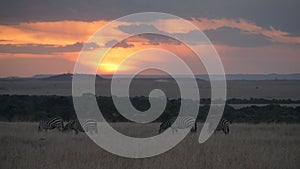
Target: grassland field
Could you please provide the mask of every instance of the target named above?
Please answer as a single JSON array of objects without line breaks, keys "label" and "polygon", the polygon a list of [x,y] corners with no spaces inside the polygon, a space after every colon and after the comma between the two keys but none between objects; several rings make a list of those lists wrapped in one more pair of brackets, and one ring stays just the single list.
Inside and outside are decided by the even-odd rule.
[{"label": "grassland field", "polygon": [[[229,136],[217,131],[209,140],[202,144],[197,143],[200,130],[195,134],[191,133],[179,144],[176,147],[165,153],[157,156],[143,159],[130,159],[117,156],[110,153],[99,147],[93,142],[83,133],[76,135],[73,132],[63,133],[57,130],[53,130],[46,132],[38,132],[37,127],[37,123],[25,122],[0,122],[0,168],[5,169],[109,169],[195,169],[223,169],[227,168],[236,169],[300,169],[300,124],[232,124]],[[113,123],[112,126],[117,130],[127,135],[144,137],[157,134],[159,123],[151,123],[141,126],[131,123]],[[199,130],[202,124],[198,124]]]}]

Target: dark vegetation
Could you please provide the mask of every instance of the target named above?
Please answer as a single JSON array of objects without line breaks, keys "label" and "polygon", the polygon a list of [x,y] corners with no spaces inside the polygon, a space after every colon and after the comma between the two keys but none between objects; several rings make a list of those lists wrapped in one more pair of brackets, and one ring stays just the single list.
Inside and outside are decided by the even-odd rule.
[{"label": "dark vegetation", "polygon": [[[73,105],[73,101],[71,96],[37,96],[3,95],[0,98],[0,121],[37,121],[44,118],[57,116],[61,117],[65,120],[68,120],[76,118],[76,116]],[[300,123],[300,107],[295,107],[281,106],[278,104],[292,104],[299,103],[299,100],[280,100],[274,99],[270,100],[262,99],[256,99],[252,98],[250,99],[231,99],[227,101],[227,104],[269,104],[265,106],[250,106],[237,109],[233,108],[232,106],[226,105],[224,113],[224,117],[233,122],[258,123],[272,123],[270,122],[296,123]],[[123,116],[119,114],[114,105],[111,97],[97,97],[99,107],[106,120],[110,122],[116,122],[127,121]],[[168,100],[166,108],[164,112],[156,121],[161,121],[172,116],[176,116],[179,110],[181,99],[174,99],[172,100]],[[133,97],[131,100],[133,105],[139,110],[143,111],[148,109],[150,105],[147,97]],[[204,121],[207,115],[210,105],[210,99],[202,99],[200,109],[199,107],[198,121]]]}]

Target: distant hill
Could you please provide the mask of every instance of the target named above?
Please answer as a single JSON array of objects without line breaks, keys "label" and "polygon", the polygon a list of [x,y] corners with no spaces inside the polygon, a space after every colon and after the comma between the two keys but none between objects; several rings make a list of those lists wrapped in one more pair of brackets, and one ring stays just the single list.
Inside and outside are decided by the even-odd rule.
[{"label": "distant hill", "polygon": [[[63,74],[55,75],[43,78],[40,79],[44,80],[57,81],[71,81],[73,77],[73,74],[67,73],[68,74]],[[92,76],[94,75],[86,74],[79,74],[79,76],[85,77]],[[98,80],[103,78],[98,75],[96,75],[96,77]]]},{"label": "distant hill", "polygon": [[52,74],[38,74],[31,77],[34,78],[46,78],[51,76],[55,76]]},{"label": "distant hill", "polygon": [[60,81],[68,81],[72,80],[73,74],[67,73],[69,74],[63,74],[55,75],[43,78],[40,79],[45,80]]},{"label": "distant hill", "polygon": [[[300,80],[300,74],[227,74],[226,77],[227,80]],[[163,75],[137,75],[136,78],[149,79],[166,79],[171,78],[171,76]],[[205,74],[202,75],[195,75],[196,78],[199,79],[205,80],[209,80],[209,76]],[[220,79],[220,75],[211,75],[212,79]],[[118,78],[127,78],[130,76],[128,75],[117,75]],[[175,75],[175,77],[182,78],[187,78],[187,76],[183,75]],[[100,77],[108,78],[112,78],[112,75],[104,75]]]},{"label": "distant hill", "polygon": [[[300,80],[300,74],[226,74],[226,79],[229,80]],[[205,80],[209,80],[208,75],[196,75],[197,78]],[[212,77],[216,79],[220,79],[217,77],[220,75],[213,75]]]},{"label": "distant hill", "polygon": [[247,74],[249,75],[241,74],[230,74],[225,77],[229,80],[300,80],[300,74]]},{"label": "distant hill", "polygon": [[[226,77],[227,80],[300,80],[300,74],[227,74]],[[49,74],[41,74],[35,75],[31,77],[19,77],[13,76],[4,78],[0,78],[0,80],[29,80],[36,79],[40,80],[63,81],[67,81],[72,80],[73,74],[69,73],[65,73],[67,74],[59,74],[55,75]],[[171,76],[165,75],[137,75],[136,78],[147,79],[167,79],[171,78]],[[202,80],[209,80],[209,79],[208,75],[195,75],[197,79]],[[100,75],[102,76],[97,75],[97,79],[108,79],[112,78],[112,75]],[[128,75],[116,75],[117,78],[126,78],[131,77]],[[220,75],[211,75],[212,79],[220,79]],[[182,78],[187,78],[187,76],[183,75],[175,75],[175,77]],[[82,74],[82,76],[92,76],[94,75],[86,74]]]},{"label": "distant hill", "polygon": [[[300,74],[227,74],[226,77],[227,80],[300,80]],[[137,75],[136,78],[149,79],[166,79],[171,78],[171,76],[163,75]],[[209,80],[209,76],[205,74],[202,75],[196,75],[194,76],[198,79],[206,80]],[[127,78],[130,76],[128,75],[118,75],[115,77],[122,78]],[[212,75],[211,77],[214,79],[220,79],[220,75]],[[183,75],[175,75],[175,77],[182,78],[187,78],[187,76]],[[103,75],[100,77],[108,78],[112,78],[112,75]]]}]

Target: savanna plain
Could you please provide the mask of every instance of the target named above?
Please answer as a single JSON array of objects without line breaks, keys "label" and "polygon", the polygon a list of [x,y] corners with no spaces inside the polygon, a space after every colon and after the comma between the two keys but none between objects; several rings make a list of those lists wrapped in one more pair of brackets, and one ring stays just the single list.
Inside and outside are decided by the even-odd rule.
[{"label": "savanna plain", "polygon": [[[132,159],[120,157],[112,154],[100,148],[83,133],[77,135],[72,132],[64,133],[57,130],[53,130],[46,132],[38,132],[37,127],[37,123],[23,122],[0,122],[0,169],[90,169],[95,168],[108,169],[112,168],[125,169],[139,168],[154,169],[177,169],[212,168],[221,169],[225,168],[242,169],[300,169],[300,124],[232,124],[230,129],[230,134],[226,135],[220,131],[214,134],[203,144],[198,144],[198,138],[202,124],[198,123],[199,129],[197,133],[191,133],[180,143],[176,147],[165,153],[154,157],[139,159]],[[157,134],[159,123],[151,123],[141,126],[131,123],[111,123],[115,129],[127,135],[132,136],[146,137]]]}]

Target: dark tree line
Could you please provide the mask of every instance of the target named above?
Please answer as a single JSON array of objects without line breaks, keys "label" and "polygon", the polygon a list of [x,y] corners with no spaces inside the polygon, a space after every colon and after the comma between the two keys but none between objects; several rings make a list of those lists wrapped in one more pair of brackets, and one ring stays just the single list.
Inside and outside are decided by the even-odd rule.
[{"label": "dark tree line", "polygon": [[239,99],[233,98],[226,101],[228,102],[226,103],[231,104],[300,104],[300,100],[283,99],[269,99],[257,98],[243,99]]},{"label": "dark tree line", "polygon": [[[75,111],[73,105],[73,101],[71,96],[36,96],[6,95],[2,95],[0,98],[0,121],[37,121],[45,118],[57,116],[61,117],[65,120],[75,119],[76,117]],[[282,100],[248,99],[250,100],[242,99],[231,99],[226,102],[232,104],[270,104],[266,106],[255,106],[245,107],[238,109],[233,108],[232,106],[226,105],[224,113],[224,117],[233,122],[259,123],[266,122],[273,122],[296,123],[300,123],[300,107],[294,107],[280,106],[279,104],[299,103],[297,101],[289,100]],[[117,110],[113,102],[111,97],[97,97],[97,101],[100,109],[107,121],[114,122],[127,121]],[[179,99],[168,100],[164,113],[155,121],[163,121],[163,120],[177,115],[179,111],[181,100]],[[144,111],[150,108],[150,104],[147,97],[134,97],[130,99],[134,107],[140,111]],[[202,106],[200,106],[197,121],[205,121],[210,105],[210,99],[202,99],[201,102]]]}]

